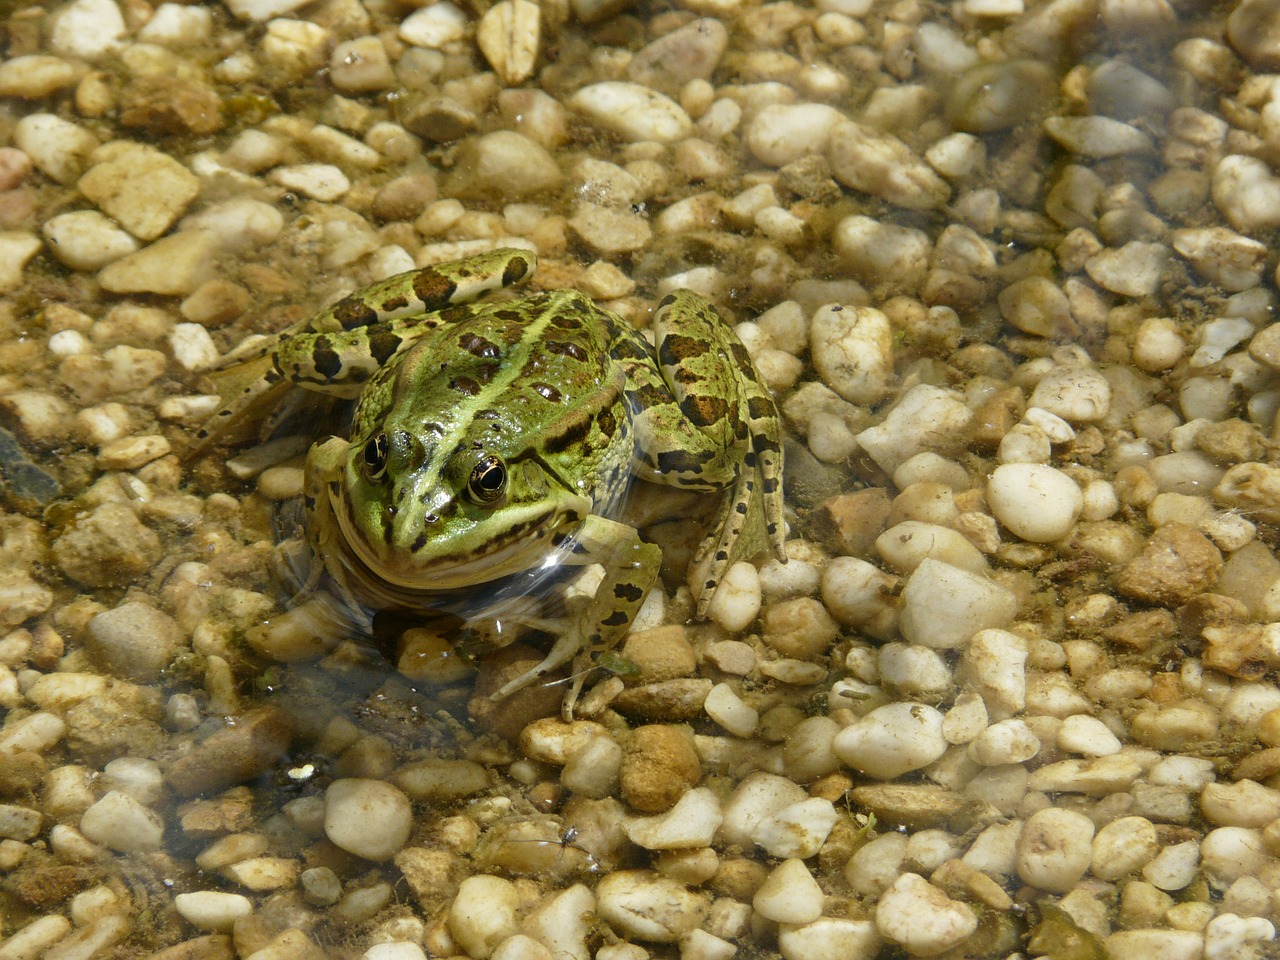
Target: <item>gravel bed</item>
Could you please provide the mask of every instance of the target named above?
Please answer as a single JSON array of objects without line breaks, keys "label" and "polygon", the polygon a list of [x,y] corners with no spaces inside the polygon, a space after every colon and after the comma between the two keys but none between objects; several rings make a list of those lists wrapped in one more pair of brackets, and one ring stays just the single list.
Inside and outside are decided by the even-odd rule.
[{"label": "gravel bed", "polygon": [[[895,957],[1240,960],[1276,956],[1280,909],[1280,344],[1273,239],[1280,224],[1280,2],[1259,0],[1207,8],[1164,0],[885,0],[453,3],[448,0],[57,0],[4,6],[0,109],[0,960],[416,960],[439,956],[491,960],[888,960]],[[617,654],[618,674],[589,682],[573,722],[558,717],[563,685],[527,689],[496,705],[486,696],[543,656],[521,643],[466,663],[431,622],[379,623],[375,651],[338,628],[322,596],[283,614],[277,520],[301,494],[306,432],[207,456],[183,456],[217,399],[205,374],[245,337],[279,330],[377,278],[499,246],[537,249],[542,287],[576,287],[641,328],[664,293],[689,286],[722,306],[778,399],[787,426],[788,562],[737,563],[699,623],[684,579],[697,521],[642,522],[666,555],[664,574]]]}]

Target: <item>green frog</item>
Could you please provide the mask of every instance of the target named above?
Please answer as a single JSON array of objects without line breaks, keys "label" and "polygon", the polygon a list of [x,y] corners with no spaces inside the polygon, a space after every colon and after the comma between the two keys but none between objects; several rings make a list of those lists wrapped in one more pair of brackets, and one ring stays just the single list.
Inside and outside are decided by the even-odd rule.
[{"label": "green frog", "polygon": [[431,609],[439,598],[463,590],[483,593],[504,579],[533,570],[599,563],[605,572],[593,596],[558,624],[558,637],[543,661],[493,694],[499,700],[574,660],[574,682],[564,701],[568,718],[590,665],[623,637],[659,573],[660,549],[614,517],[633,477],[721,496],[709,534],[694,555],[696,610],[701,618],[729,566],[768,545],[785,563],[780,428],[776,407],[740,340],[707,300],[688,290],[662,298],[652,317],[655,346],[639,331],[574,289],[537,292],[519,298],[483,299],[487,293],[527,282],[537,267],[533,252],[506,248],[389,277],[339,301],[311,319],[228,357],[216,375],[226,384],[223,404],[197,434],[198,450],[277,404],[293,386],[355,401],[350,435],[316,442],[306,457],[304,491],[307,535],[314,558],[309,590],[327,573],[333,594],[353,608]]}]

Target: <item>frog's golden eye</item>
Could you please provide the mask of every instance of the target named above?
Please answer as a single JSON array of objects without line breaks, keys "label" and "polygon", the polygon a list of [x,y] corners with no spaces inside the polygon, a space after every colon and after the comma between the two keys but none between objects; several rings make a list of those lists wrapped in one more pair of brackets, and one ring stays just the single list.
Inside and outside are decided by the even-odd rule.
[{"label": "frog's golden eye", "polygon": [[370,481],[379,481],[384,475],[386,470],[388,458],[388,441],[386,435],[381,433],[370,438],[366,443],[363,450],[363,467],[366,478]]},{"label": "frog's golden eye", "polygon": [[507,483],[507,473],[505,465],[499,457],[490,455],[482,458],[473,469],[468,482],[468,492],[472,501],[481,506],[495,505],[504,495]]}]

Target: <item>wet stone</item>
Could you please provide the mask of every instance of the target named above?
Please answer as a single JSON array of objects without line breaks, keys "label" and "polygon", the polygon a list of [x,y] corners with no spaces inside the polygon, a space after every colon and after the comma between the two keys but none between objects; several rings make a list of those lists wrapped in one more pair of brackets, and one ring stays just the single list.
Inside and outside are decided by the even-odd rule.
[{"label": "wet stone", "polygon": [[1120,593],[1127,597],[1165,606],[1175,606],[1186,602],[1214,584],[1222,568],[1222,554],[1202,533],[1181,523],[1170,523],[1157,529],[1147,541],[1141,554],[1126,564],[1117,578],[1116,585]]}]

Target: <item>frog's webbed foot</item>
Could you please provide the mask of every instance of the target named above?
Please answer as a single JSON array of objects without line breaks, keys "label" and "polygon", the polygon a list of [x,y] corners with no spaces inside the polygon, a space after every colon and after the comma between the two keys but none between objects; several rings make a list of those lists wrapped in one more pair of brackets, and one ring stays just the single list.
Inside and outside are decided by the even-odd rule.
[{"label": "frog's webbed foot", "polygon": [[635,529],[624,524],[590,515],[574,535],[568,552],[562,562],[576,565],[598,563],[604,567],[604,575],[593,596],[560,634],[545,658],[528,671],[505,684],[490,697],[496,702],[539,680],[573,660],[570,686],[562,705],[562,717],[571,721],[575,703],[598,654],[613,647],[625,634],[656,578],[661,559],[660,547],[641,541]]}]

